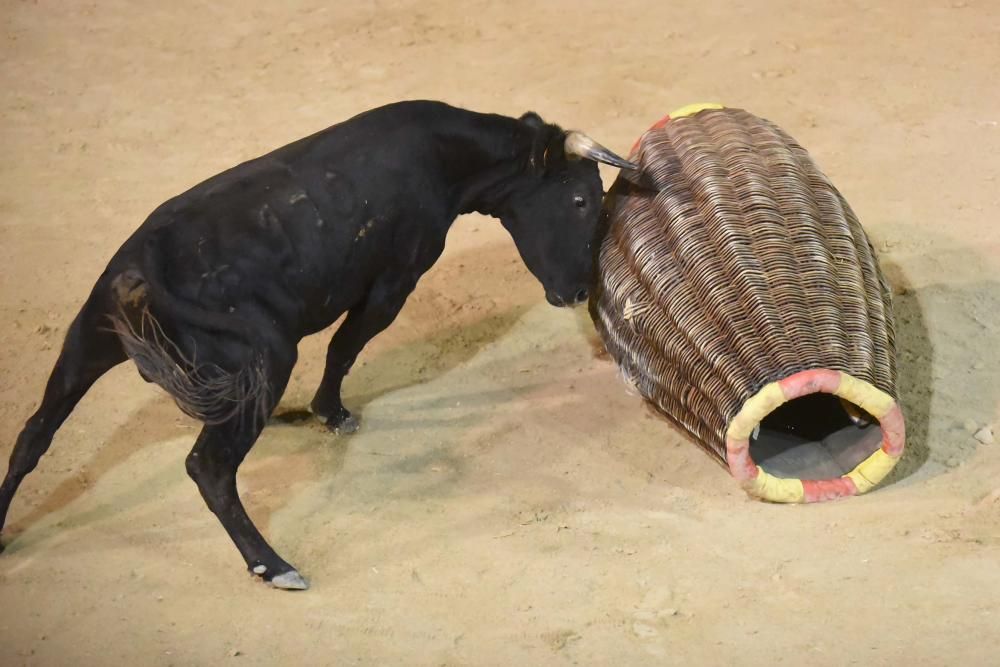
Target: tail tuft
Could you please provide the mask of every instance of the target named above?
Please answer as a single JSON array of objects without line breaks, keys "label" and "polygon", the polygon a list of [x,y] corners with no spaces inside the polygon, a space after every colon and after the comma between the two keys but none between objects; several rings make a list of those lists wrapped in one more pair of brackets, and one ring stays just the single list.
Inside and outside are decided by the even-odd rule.
[{"label": "tail tuft", "polygon": [[215,364],[201,364],[186,355],[167,335],[146,304],[144,285],[139,284],[119,291],[120,313],[112,318],[112,324],[126,352],[146,379],[157,384],[170,394],[182,412],[207,424],[220,424],[234,419],[249,420],[255,425],[261,425],[267,418],[270,391],[264,358],[258,353],[237,372],[227,371]]}]

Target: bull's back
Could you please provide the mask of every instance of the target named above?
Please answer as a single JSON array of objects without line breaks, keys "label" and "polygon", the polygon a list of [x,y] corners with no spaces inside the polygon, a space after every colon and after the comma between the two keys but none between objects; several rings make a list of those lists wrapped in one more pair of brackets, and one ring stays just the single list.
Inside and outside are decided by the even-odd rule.
[{"label": "bull's back", "polygon": [[[288,325],[307,333],[325,327],[362,298],[368,284],[384,264],[386,247],[399,240],[393,228],[406,208],[430,210],[443,196],[433,175],[433,146],[406,121],[435,111],[441,106],[434,103],[404,103],[373,110],[219,173],[160,205],[119,251],[131,260],[142,254],[142,244],[155,235],[167,285],[178,296],[217,311],[238,310],[263,299],[281,303],[264,305],[290,315]],[[444,217],[445,210],[431,212]]]}]

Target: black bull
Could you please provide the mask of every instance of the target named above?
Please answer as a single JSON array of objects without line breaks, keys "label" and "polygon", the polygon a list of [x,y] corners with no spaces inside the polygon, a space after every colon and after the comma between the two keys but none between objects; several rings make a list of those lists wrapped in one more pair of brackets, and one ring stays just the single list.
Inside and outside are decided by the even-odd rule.
[{"label": "black bull", "polygon": [[579,133],[568,133],[530,113],[518,119],[470,112],[434,102],[405,102],[375,109],[219,174],[159,206],[113,256],[69,330],[39,407],[18,436],[0,492],[0,529],[20,481],[35,468],[57,430],[92,384],[111,368],[131,357],[143,378],[164,388],[184,411],[205,423],[185,463],[209,508],[217,516],[253,573],[280,588],[306,588],[307,582],[269,546],[246,514],[237,493],[236,472],[282,395],[295,363],[299,339],[325,328],[347,313],[329,345],[324,376],[310,407],[330,429],[352,431],[358,424],[341,402],[341,382],[365,344],[392,322],[419,279],[442,254],[448,229],[458,215],[473,211],[499,218],[554,306],[583,302],[592,278],[594,242],[603,192],[595,159],[624,167],[632,166]]}]

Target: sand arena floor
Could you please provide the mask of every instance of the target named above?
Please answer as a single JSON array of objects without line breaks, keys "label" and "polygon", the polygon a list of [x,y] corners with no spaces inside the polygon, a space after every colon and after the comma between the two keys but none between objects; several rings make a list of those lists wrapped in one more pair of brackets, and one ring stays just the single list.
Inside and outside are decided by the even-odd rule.
[{"label": "sand arena floor", "polygon": [[[393,327],[369,346],[345,385],[346,402],[364,419],[361,433],[340,439],[309,423],[268,428],[242,469],[240,484],[249,511],[275,546],[313,580],[308,594],[282,594],[255,582],[184,472],[183,459],[198,429],[125,364],[103,378],[70,418],[14,503],[0,566],[0,664],[7,665],[412,665],[773,665],[990,665],[1000,653],[1000,446],[977,443],[972,433],[999,420],[1000,348],[1000,4],[984,1],[818,3],[679,0],[670,3],[450,2],[4,2],[0,3],[0,276],[0,455],[5,456],[38,400],[66,328],[112,252],[157,204],[215,172],[376,105],[404,98],[436,98],[478,110],[517,114],[529,109],[625,151],[644,128],[671,109],[693,101],[719,100],[777,121],[803,143],[847,197],[872,236],[897,293],[902,400],[909,425],[909,453],[892,484],[868,496],[820,506],[779,508],[750,501],[715,463],[626,393],[611,364],[597,356],[587,313],[550,309],[497,221],[471,216],[457,222],[441,262],[426,276]],[[304,341],[283,408],[302,408],[319,380],[329,331]]]}]

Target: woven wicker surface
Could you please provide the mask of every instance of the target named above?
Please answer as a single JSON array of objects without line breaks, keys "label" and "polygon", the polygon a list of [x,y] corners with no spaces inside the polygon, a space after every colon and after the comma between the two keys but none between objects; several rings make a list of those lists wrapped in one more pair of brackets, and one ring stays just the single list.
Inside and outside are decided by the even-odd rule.
[{"label": "woven wicker surface", "polygon": [[605,201],[608,229],[599,251],[599,285],[590,303],[591,314],[605,344],[629,382],[658,409],[722,462],[727,424],[747,399],[764,385],[805,369],[824,368],[845,371],[896,397],[895,346],[890,294],[869,240],[850,207],[801,146],[778,127],[741,109],[723,108],[674,119],[645,133],[633,154],[652,187],[639,187],[620,176]]}]

